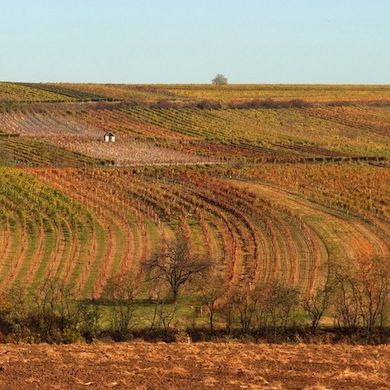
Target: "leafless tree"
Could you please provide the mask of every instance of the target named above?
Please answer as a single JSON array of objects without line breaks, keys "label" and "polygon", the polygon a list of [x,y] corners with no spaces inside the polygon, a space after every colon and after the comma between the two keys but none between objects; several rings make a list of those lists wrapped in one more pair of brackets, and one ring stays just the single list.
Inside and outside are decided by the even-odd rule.
[{"label": "leafless tree", "polygon": [[272,326],[275,332],[278,327],[286,328],[288,326],[292,324],[292,315],[294,310],[299,304],[299,292],[296,288],[285,285],[278,281],[276,281],[268,284],[265,301],[265,310]]},{"label": "leafless tree", "polygon": [[168,305],[163,301],[159,299],[155,301],[153,316],[151,322],[150,331],[156,328],[163,329],[166,333],[170,330],[171,324],[175,317],[177,312],[177,305]]},{"label": "leafless tree", "polygon": [[200,258],[191,252],[190,243],[190,239],[182,231],[178,231],[174,240],[169,243],[166,252],[156,256],[143,264],[152,280],[156,281],[161,280],[169,284],[172,295],[173,302],[176,302],[181,288],[195,277],[207,273],[211,267],[212,263],[209,259]]},{"label": "leafless tree", "polygon": [[237,289],[232,296],[232,300],[235,310],[238,315],[238,319],[243,333],[247,333],[250,331],[253,319],[258,308],[259,302],[259,296],[256,291],[251,291],[247,288],[241,290]]},{"label": "leafless tree", "polygon": [[379,325],[383,326],[383,320],[385,315],[385,311],[389,303],[390,283],[390,278],[389,261],[379,257],[375,257],[367,261],[363,267],[358,267],[358,273],[355,278],[356,282],[355,295],[356,293],[362,323],[368,335],[371,334],[373,327]]},{"label": "leafless tree", "polygon": [[333,270],[334,280],[335,285],[334,314],[335,325],[348,328],[356,328],[359,323],[359,308],[355,292],[355,282],[347,270],[339,266]]},{"label": "leafless tree", "polygon": [[92,342],[94,338],[98,336],[101,330],[100,324],[102,317],[102,311],[100,306],[96,300],[88,301],[82,300],[77,302],[77,308],[79,316],[79,329],[81,334],[87,342]]},{"label": "leafless tree", "polygon": [[390,295],[390,277],[389,260],[382,257],[357,259],[354,263],[347,266],[340,266],[334,271],[337,291],[335,305],[335,315],[337,325],[353,328],[361,325],[365,330],[368,337],[372,334],[372,331],[375,326],[382,326],[388,307]]},{"label": "leafless tree", "polygon": [[311,321],[311,328],[313,333],[315,333],[318,327],[319,323],[325,312],[328,308],[330,304],[332,289],[328,281],[323,287],[318,288],[311,294],[303,299],[303,307],[306,313],[309,317]]},{"label": "leafless tree", "polygon": [[218,308],[218,302],[223,294],[225,290],[223,277],[220,275],[211,276],[207,285],[208,286],[203,286],[203,291],[201,297],[202,307],[206,309],[208,317],[210,331],[213,332],[214,330],[214,321]]},{"label": "leafless tree", "polygon": [[234,321],[235,311],[235,307],[233,301],[232,303],[232,298],[230,298],[223,302],[223,304],[219,309],[218,311],[220,315],[224,322],[226,331],[230,334],[232,330]]},{"label": "leafless tree", "polygon": [[120,337],[125,337],[135,324],[135,318],[136,304],[135,300],[140,290],[140,280],[136,275],[128,274],[123,274],[110,278],[107,282],[103,292],[103,297],[112,303],[111,324],[112,330]]},{"label": "leafless tree", "polygon": [[41,332],[44,336],[46,340],[50,340],[50,338],[57,331],[62,334],[66,331],[73,330],[77,327],[78,321],[78,317],[77,310],[75,310],[75,304],[76,300],[71,287],[67,285],[62,281],[48,278],[44,282],[41,287],[34,292],[33,297],[33,303],[35,310],[35,316],[33,323],[36,327],[37,333]]}]

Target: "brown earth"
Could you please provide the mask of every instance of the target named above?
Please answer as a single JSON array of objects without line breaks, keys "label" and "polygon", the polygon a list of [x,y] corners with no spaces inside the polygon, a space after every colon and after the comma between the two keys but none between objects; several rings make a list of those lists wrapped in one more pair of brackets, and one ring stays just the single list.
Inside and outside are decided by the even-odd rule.
[{"label": "brown earth", "polygon": [[167,344],[163,343],[151,344],[139,342],[127,344],[98,343],[91,345],[80,344],[66,345],[0,345],[0,389],[9,389],[175,389],[323,389],[390,389],[390,346],[310,345],[263,345],[231,343]]}]

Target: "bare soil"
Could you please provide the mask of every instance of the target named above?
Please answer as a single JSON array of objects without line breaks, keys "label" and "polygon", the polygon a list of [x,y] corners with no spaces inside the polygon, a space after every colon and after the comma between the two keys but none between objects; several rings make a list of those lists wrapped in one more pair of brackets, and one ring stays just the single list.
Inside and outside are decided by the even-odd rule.
[{"label": "bare soil", "polygon": [[65,345],[0,345],[0,389],[6,389],[182,389],[350,389],[388,389],[390,381],[390,346],[310,345],[262,345],[234,343],[158,344],[136,342],[124,344],[98,343],[90,345],[81,344]]}]

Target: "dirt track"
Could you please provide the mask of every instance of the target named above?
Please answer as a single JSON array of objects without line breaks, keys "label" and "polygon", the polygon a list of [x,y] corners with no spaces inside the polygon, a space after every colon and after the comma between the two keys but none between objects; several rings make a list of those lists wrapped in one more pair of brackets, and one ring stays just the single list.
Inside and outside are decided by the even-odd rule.
[{"label": "dirt track", "polygon": [[0,389],[9,389],[169,389],[277,389],[388,389],[390,381],[390,346],[369,347],[338,345],[271,345],[202,343],[198,344],[163,344],[133,343],[129,344],[106,344],[57,346],[39,345],[0,345]]}]

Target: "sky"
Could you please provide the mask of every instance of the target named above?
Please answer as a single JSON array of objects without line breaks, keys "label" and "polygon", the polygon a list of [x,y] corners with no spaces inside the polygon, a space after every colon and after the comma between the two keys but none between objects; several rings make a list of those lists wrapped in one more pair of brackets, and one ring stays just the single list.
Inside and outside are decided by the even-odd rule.
[{"label": "sky", "polygon": [[42,82],[162,83],[208,83],[218,73],[225,73],[230,83],[371,83],[389,84],[390,79],[390,0],[148,0],[0,0],[0,80]]}]

